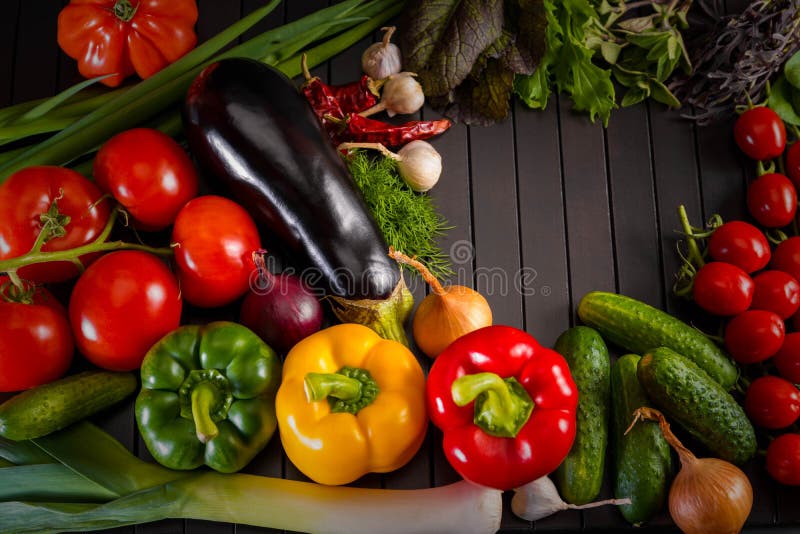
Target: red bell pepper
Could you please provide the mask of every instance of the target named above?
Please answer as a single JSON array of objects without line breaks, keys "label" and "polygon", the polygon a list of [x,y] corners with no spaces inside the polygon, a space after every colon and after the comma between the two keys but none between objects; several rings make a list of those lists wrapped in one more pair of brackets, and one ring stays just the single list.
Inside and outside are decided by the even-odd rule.
[{"label": "red bell pepper", "polygon": [[427,380],[427,397],[429,413],[434,424],[443,431],[443,448],[448,461],[461,476],[477,484],[503,490],[513,489],[546,475],[557,468],[569,452],[575,437],[578,393],[567,363],[561,355],[540,345],[532,336],[518,329],[506,326],[489,326],[462,336],[442,352],[433,363]]}]

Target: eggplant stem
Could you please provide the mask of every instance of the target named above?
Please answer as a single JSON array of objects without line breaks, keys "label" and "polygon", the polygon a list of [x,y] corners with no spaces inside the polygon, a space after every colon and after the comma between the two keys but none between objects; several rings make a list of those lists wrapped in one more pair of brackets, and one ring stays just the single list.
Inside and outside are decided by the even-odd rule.
[{"label": "eggplant stem", "polygon": [[346,142],[341,144],[336,148],[340,151],[355,149],[368,149],[377,150],[386,157],[390,158],[396,161],[403,159],[399,155],[389,150],[382,143],[354,143]]},{"label": "eggplant stem", "polygon": [[436,295],[441,296],[445,295],[446,292],[442,285],[422,263],[414,258],[411,258],[401,252],[394,249],[394,247],[390,247],[389,252],[389,257],[390,257],[399,263],[409,265],[418,271],[425,281],[429,285]]}]

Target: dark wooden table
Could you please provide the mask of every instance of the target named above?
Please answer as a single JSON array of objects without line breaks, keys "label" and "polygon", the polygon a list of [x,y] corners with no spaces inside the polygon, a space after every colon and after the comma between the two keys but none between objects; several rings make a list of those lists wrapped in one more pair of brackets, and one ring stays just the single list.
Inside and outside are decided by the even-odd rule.
[{"label": "dark wooden table", "polygon": [[[734,149],[729,122],[701,128],[656,104],[645,104],[614,112],[607,130],[570,110],[569,99],[555,96],[545,112],[532,112],[516,102],[508,120],[490,128],[471,128],[458,124],[434,143],[444,158],[444,174],[432,194],[453,228],[441,245],[451,252],[458,275],[451,281],[474,286],[490,300],[496,322],[525,329],[547,345],[576,321],[575,308],[582,295],[592,290],[618,291],[687,318],[693,311],[671,295],[672,280],[679,264],[675,251],[678,204],[684,204],[696,224],[717,212],[727,219],[744,217],[743,191],[751,165]],[[62,0],[3,0],[0,4],[0,106],[52,95],[80,80],[74,62],[59,51],[56,41],[56,21]],[[755,488],[755,504],[745,531],[753,533],[780,530],[800,532],[800,490],[779,487],[767,477],[760,457],[745,468]],[[444,484],[459,479],[440,451],[441,434],[432,428],[419,454],[404,468],[386,475],[367,475],[358,485],[392,488],[417,488]],[[613,508],[561,513],[533,524],[515,518],[506,505],[502,526],[505,531],[613,531],[631,529]],[[200,19],[197,28],[202,41],[264,3],[259,0],[199,0]],[[140,457],[150,458],[136,430],[131,401],[96,421]],[[195,521],[171,520],[119,530],[142,533],[259,532],[263,529]],[[283,454],[277,434],[265,450],[245,471],[270,476],[305,479]],[[314,72],[334,84],[349,81],[359,76],[359,58],[366,41]],[[290,21],[328,4],[326,0],[288,0],[250,33]],[[677,531],[665,512],[642,531],[651,532]],[[417,279],[413,289],[418,302],[426,292]],[[729,9],[741,8],[747,2],[729,0]],[[421,114],[426,119],[437,115],[426,107]],[[602,496],[610,495],[607,483]]]}]

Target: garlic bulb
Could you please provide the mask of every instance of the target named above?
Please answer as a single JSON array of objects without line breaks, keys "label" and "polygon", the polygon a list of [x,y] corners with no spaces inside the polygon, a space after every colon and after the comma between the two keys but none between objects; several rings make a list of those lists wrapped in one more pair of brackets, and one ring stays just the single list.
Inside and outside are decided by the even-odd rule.
[{"label": "garlic bulb", "polygon": [[415,79],[416,73],[402,72],[388,77],[383,86],[381,101],[374,106],[360,113],[361,116],[366,117],[385,110],[390,117],[399,114],[408,114],[415,113],[421,109],[425,102],[425,98],[422,87]]},{"label": "garlic bulb", "polygon": [[399,47],[389,41],[396,28],[393,26],[381,28],[385,33],[381,42],[375,43],[368,47],[362,55],[362,70],[370,77],[377,80],[386,78],[394,74],[398,73],[402,70],[401,53]]},{"label": "garlic bulb", "polygon": [[422,140],[414,140],[405,145],[398,153],[394,153],[379,143],[343,143],[339,145],[338,150],[342,151],[361,148],[378,150],[385,156],[393,159],[398,162],[398,171],[401,177],[411,189],[417,192],[425,192],[431,189],[439,180],[442,170],[442,157],[431,144]]}]

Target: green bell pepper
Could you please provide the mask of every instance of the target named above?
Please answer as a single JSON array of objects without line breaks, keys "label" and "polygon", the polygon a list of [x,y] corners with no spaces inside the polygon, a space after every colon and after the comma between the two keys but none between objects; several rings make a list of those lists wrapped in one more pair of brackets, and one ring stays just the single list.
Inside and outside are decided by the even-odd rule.
[{"label": "green bell pepper", "polygon": [[281,375],[281,365],[276,353],[254,333],[245,327],[234,323],[221,321],[202,326],[182,326],[158,341],[147,353],[141,367],[142,389],[136,400],[135,413],[141,435],[152,456],[161,464],[172,469],[187,470],[206,465],[219,472],[230,473],[240,470],[264,448],[276,429],[275,398]]}]

